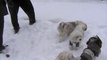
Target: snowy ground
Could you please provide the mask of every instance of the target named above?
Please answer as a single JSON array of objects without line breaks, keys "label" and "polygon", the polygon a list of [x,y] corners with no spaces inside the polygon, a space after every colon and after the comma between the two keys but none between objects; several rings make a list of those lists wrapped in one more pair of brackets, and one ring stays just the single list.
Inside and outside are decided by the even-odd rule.
[{"label": "snowy ground", "polygon": [[101,39],[103,43],[103,45],[101,55],[95,60],[106,60],[107,58],[106,49],[107,51],[106,42],[107,44],[106,38],[107,40],[107,3],[101,2],[35,2],[35,0],[32,0],[35,10],[36,15],[37,23],[31,26],[27,23],[29,23],[28,18],[24,12],[20,8],[19,15],[19,21],[21,29],[20,30],[18,34],[14,34],[13,31],[10,19],[10,15],[7,15],[5,18],[4,38],[4,44],[8,44],[9,46],[9,54],[11,55],[10,58],[6,58],[5,55],[1,54],[0,55],[0,60],[55,60],[56,56],[62,51],[70,51],[68,43],[68,41],[61,42],[57,42],[59,41],[58,36],[57,28],[58,24],[62,21],[70,21],[79,20],[83,21],[88,25],[88,29],[85,33],[85,36],[82,42],[81,47],[80,49],[76,51],[72,51],[74,55],[75,56],[79,56],[82,52],[82,51],[86,46],[86,42],[90,37],[94,35],[98,35]]}]

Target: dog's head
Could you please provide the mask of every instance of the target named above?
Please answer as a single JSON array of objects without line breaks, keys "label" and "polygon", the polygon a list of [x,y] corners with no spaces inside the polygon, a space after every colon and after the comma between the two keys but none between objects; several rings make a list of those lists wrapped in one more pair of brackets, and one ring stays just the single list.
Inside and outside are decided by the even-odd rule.
[{"label": "dog's head", "polygon": [[90,40],[87,41],[87,45],[92,44],[97,44],[101,49],[102,45],[102,42],[100,38],[96,35],[97,36],[94,36],[88,39]]},{"label": "dog's head", "polygon": [[94,53],[94,55],[98,57],[101,51],[102,43],[101,39],[96,35],[97,36],[94,36],[90,38],[89,39],[87,42],[87,48],[91,49]]},{"label": "dog's head", "polygon": [[79,24],[85,32],[87,29],[87,25],[83,22],[78,20],[75,22],[78,26]]},{"label": "dog's head", "polygon": [[76,36],[75,38],[69,41],[70,49],[77,49],[81,46],[80,45],[82,38],[81,36]]}]

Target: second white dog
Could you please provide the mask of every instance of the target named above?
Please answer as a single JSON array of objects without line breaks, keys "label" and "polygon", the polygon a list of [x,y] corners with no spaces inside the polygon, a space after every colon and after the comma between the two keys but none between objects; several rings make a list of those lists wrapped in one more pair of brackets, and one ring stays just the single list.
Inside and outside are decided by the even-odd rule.
[{"label": "second white dog", "polygon": [[64,51],[60,53],[59,54],[56,59],[57,60],[80,60],[80,57],[77,58],[76,56],[75,58],[71,52]]}]

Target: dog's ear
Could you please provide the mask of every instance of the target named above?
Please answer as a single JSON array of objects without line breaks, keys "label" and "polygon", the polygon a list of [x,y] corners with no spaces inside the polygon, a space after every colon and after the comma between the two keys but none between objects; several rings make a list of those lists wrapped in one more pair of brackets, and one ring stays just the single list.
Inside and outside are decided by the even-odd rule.
[{"label": "dog's ear", "polygon": [[62,22],[58,25],[62,26],[66,23]]},{"label": "dog's ear", "polygon": [[85,23],[85,27],[84,25],[83,29],[85,32],[87,29],[87,25]]},{"label": "dog's ear", "polygon": [[100,38],[98,38],[100,37],[96,35],[97,40],[96,43],[96,45],[97,43],[100,48],[102,47],[102,42]]},{"label": "dog's ear", "polygon": [[85,43],[88,45],[89,44],[89,40]]},{"label": "dog's ear", "polygon": [[58,29],[64,29],[65,23],[66,22],[61,22],[58,27]]},{"label": "dog's ear", "polygon": [[88,45],[90,41],[90,39],[85,43]]}]

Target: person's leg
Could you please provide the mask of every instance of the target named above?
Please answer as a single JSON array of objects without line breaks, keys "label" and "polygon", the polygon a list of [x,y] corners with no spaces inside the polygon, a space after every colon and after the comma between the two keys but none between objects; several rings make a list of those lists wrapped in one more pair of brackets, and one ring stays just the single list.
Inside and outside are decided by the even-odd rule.
[{"label": "person's leg", "polygon": [[15,31],[15,33],[18,33],[19,29],[20,29],[18,21],[18,15],[19,5],[9,1],[8,4],[9,11],[11,16],[11,20],[13,27]]},{"label": "person's leg", "polygon": [[31,25],[35,23],[36,22],[34,9],[32,4],[30,0],[21,0],[20,7],[21,5],[21,7],[28,16],[29,18],[29,24]]},{"label": "person's leg", "polygon": [[3,35],[4,23],[4,17],[2,16],[0,16],[0,51],[2,51],[4,49],[6,48],[3,46]]}]

